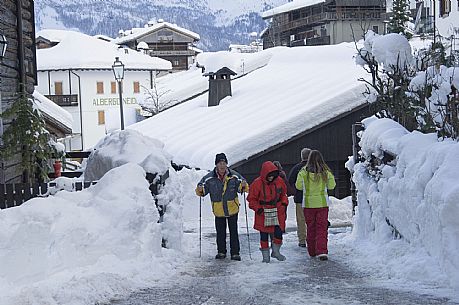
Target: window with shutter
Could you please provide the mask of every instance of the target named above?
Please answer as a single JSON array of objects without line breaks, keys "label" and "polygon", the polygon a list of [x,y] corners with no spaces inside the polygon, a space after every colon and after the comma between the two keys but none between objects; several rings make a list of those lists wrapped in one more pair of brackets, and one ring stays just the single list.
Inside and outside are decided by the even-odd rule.
[{"label": "window with shutter", "polygon": [[111,94],[116,94],[117,91],[116,87],[117,89],[117,83],[115,82],[111,82]]},{"label": "window with shutter", "polygon": [[134,93],[140,93],[140,83],[137,81],[136,80],[133,84],[133,89]]},{"label": "window with shutter", "polygon": [[105,123],[105,112],[103,111],[98,111],[98,125],[104,125]]},{"label": "window with shutter", "polygon": [[63,95],[63,83],[61,82],[54,82],[55,95]]},{"label": "window with shutter", "polygon": [[97,82],[97,94],[104,94],[104,83],[102,82]]}]

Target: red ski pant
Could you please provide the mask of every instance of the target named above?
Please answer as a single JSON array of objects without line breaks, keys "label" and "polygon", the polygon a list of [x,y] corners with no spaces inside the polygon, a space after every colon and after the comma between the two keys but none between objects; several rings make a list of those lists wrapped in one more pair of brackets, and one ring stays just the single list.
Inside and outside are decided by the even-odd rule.
[{"label": "red ski pant", "polygon": [[328,206],[323,208],[304,208],[304,212],[307,229],[307,235],[306,239],[308,252],[311,257],[321,254],[328,254],[328,250],[327,246],[328,240]]}]

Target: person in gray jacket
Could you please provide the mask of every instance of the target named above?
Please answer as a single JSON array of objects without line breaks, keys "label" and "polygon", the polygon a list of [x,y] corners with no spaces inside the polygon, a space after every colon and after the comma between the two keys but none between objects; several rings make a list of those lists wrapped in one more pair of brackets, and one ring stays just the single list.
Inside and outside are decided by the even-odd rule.
[{"label": "person in gray jacket", "polygon": [[299,171],[306,165],[311,149],[307,148],[303,148],[301,151],[301,162],[295,165],[289,172],[288,181],[290,185],[295,191],[294,196],[294,200],[296,207],[296,216],[297,228],[298,242],[298,246],[302,247],[306,247],[306,224],[302,206],[303,198],[303,191],[296,189],[295,185]]},{"label": "person in gray jacket", "polygon": [[216,259],[222,259],[226,258],[227,249],[226,248],[226,228],[228,224],[230,235],[230,249],[231,259],[241,261],[240,252],[240,247],[238,233],[238,227],[237,223],[239,208],[238,192],[248,192],[248,185],[245,179],[239,173],[227,167],[228,161],[224,153],[218,153],[215,159],[215,168],[201,179],[196,188],[196,195],[203,196],[210,194],[215,221],[217,246],[217,252]]}]

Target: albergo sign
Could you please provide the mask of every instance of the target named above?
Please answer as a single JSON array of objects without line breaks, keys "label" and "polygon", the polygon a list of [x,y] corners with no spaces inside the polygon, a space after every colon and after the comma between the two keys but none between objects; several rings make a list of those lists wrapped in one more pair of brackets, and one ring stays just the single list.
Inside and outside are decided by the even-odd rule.
[{"label": "albergo sign", "polygon": [[[111,97],[107,98],[94,98],[93,101],[93,106],[119,106],[119,98]],[[126,105],[131,105],[138,104],[137,101],[138,100],[134,97],[128,97],[124,98],[123,96],[123,104]]]}]

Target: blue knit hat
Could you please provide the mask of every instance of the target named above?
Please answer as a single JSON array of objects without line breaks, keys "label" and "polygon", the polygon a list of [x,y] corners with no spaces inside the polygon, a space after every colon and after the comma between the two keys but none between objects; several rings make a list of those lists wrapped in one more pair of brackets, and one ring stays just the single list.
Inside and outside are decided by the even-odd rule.
[{"label": "blue knit hat", "polygon": [[215,158],[215,165],[221,161],[223,161],[227,163],[228,165],[228,161],[226,155],[223,153],[218,153]]}]

